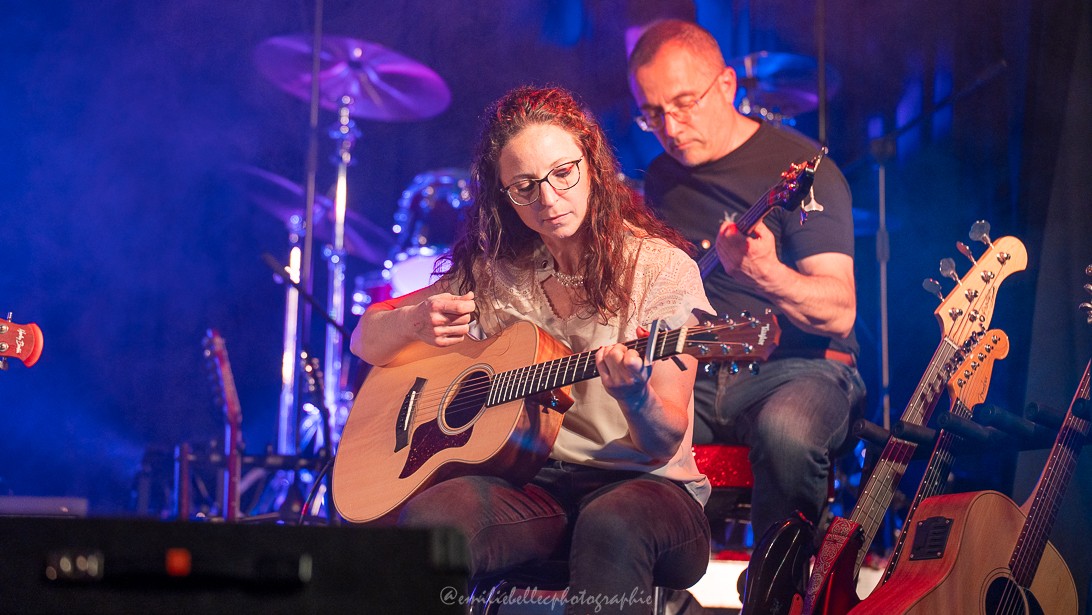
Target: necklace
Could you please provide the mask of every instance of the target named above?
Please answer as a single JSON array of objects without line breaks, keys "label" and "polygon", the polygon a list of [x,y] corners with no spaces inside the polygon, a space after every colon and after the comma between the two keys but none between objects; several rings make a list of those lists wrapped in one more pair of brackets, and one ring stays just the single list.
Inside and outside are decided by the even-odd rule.
[{"label": "necklace", "polygon": [[583,285],[584,275],[572,275],[563,273],[554,268],[552,274],[559,284],[568,288],[577,288]]}]

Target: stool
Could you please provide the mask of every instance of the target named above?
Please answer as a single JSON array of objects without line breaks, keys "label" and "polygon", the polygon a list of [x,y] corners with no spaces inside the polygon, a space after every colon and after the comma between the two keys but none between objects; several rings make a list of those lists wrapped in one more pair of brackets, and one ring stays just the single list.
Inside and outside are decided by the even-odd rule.
[{"label": "stool", "polygon": [[714,551],[720,551],[729,546],[743,546],[741,539],[738,545],[732,543],[732,538],[750,523],[750,504],[754,480],[749,459],[749,446],[710,444],[693,446],[693,453],[698,469],[709,478],[712,489],[710,497],[705,509],[714,539]]},{"label": "stool", "polygon": [[[503,574],[472,581],[469,598],[470,602],[469,615],[496,615],[508,596],[514,591],[523,590],[562,592],[568,587],[568,562],[560,560],[547,560],[525,564]],[[665,615],[665,598],[663,590],[656,586],[653,591],[653,602],[652,615]],[[549,603],[549,598],[539,597],[534,603],[539,606]],[[557,606],[564,607],[559,596]]]}]

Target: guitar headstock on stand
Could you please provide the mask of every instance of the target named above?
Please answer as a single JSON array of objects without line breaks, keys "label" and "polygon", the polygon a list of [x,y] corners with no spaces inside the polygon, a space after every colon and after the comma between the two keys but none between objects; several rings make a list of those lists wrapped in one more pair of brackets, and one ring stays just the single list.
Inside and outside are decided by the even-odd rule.
[{"label": "guitar headstock on stand", "polygon": [[12,322],[12,313],[8,312],[6,319],[0,317],[0,370],[8,369],[7,358],[12,357],[19,359],[27,367],[33,366],[40,358],[43,346],[43,337],[40,328],[34,323],[23,325]]},{"label": "guitar headstock on stand", "polygon": [[1019,239],[1009,236],[994,240],[989,237],[990,224],[984,220],[972,224],[969,237],[986,245],[988,249],[976,259],[969,247],[961,242],[957,242],[956,249],[972,263],[971,269],[961,278],[957,273],[954,260],[950,258],[941,259],[939,269],[941,275],[954,281],[957,286],[946,296],[941,295],[941,284],[933,279],[926,279],[923,283],[923,288],[940,299],[940,304],[934,312],[946,339],[958,346],[962,345],[971,346],[970,337],[973,333],[986,331],[993,317],[999,285],[1011,274],[1025,269],[1027,264],[1027,250]]},{"label": "guitar headstock on stand", "polygon": [[[1092,301],[1086,301],[1079,304],[1079,310],[1084,311],[1088,324],[1092,324]],[[1083,289],[1092,296],[1092,284],[1087,283],[1083,285]],[[1085,268],[1086,275],[1092,277],[1092,263]]]}]

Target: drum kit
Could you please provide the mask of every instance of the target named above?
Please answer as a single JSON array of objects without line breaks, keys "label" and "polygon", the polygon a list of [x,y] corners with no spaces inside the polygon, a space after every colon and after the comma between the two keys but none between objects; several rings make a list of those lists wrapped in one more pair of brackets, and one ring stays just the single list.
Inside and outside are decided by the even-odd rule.
[{"label": "drum kit", "polygon": [[[337,179],[332,198],[315,194],[312,162],[308,189],[274,173],[250,166],[242,167],[243,187],[251,202],[286,225],[290,247],[287,267],[272,260],[279,277],[287,281],[281,390],[277,430],[277,454],[296,455],[306,446],[332,454],[352,402],[344,344],[349,330],[342,325],[348,302],[349,312],[359,316],[369,304],[404,294],[429,284],[436,261],[450,250],[458,220],[470,202],[467,170],[447,167],[417,175],[403,193],[389,231],[347,208],[347,168],[353,163],[352,150],[360,135],[354,119],[390,122],[420,121],[443,112],[451,102],[450,91],[441,76],[422,64],[375,43],[339,36],[312,37],[304,34],[271,37],[258,45],[253,55],[259,73],[278,88],[313,105],[313,117],[319,108],[337,113],[337,120],[327,133],[334,143]],[[310,370],[301,358],[307,355],[303,339],[310,328],[301,298],[321,311],[327,323],[322,370]],[[327,266],[325,305],[310,295],[308,256],[315,245]],[[322,407],[297,401],[301,376],[313,378],[321,371]],[[347,256],[371,266],[368,272],[355,276],[351,294],[346,297]]]}]

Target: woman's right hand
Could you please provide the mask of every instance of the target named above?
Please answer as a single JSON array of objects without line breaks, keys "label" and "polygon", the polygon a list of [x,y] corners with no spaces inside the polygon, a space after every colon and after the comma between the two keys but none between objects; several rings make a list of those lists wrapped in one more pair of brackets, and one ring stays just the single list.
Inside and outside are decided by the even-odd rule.
[{"label": "woman's right hand", "polygon": [[426,343],[441,347],[451,346],[465,340],[469,333],[469,324],[476,309],[473,291],[457,297],[449,293],[442,293],[430,296],[409,309],[407,316],[407,323],[415,338]]}]

